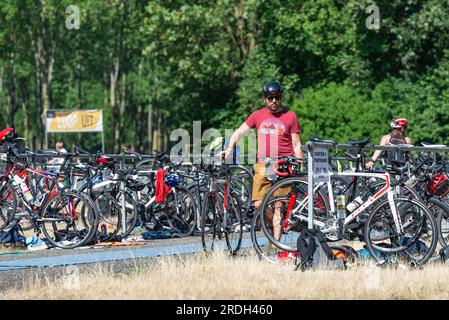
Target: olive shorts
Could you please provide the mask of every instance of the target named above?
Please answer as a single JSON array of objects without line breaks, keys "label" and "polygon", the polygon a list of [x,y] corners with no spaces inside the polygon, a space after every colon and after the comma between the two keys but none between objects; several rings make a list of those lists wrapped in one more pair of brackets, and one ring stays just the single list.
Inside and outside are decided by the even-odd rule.
[{"label": "olive shorts", "polygon": [[[252,201],[258,201],[262,200],[265,195],[269,190],[273,184],[273,181],[268,179],[266,175],[267,170],[264,163],[255,163],[254,166],[253,189],[252,192]],[[274,196],[280,196],[287,195],[290,191],[291,187],[287,185],[286,187],[280,188],[272,195]]]}]

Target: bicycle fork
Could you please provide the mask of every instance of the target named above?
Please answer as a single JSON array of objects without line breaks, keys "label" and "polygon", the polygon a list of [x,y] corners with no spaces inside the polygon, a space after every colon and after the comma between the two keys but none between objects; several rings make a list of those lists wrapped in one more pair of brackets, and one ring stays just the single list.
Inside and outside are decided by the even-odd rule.
[{"label": "bicycle fork", "polygon": [[399,235],[402,235],[404,232],[403,225],[397,210],[396,211],[396,206],[394,200],[394,191],[391,189],[390,189],[387,194],[388,201],[390,206],[395,224],[396,229]]},{"label": "bicycle fork", "polygon": [[[224,192],[223,211],[223,226],[221,226],[222,229],[224,225],[226,227],[228,226],[227,223],[228,205],[229,205],[228,199],[229,193],[229,185],[227,179],[224,183]],[[228,231],[230,230],[225,230]]]}]

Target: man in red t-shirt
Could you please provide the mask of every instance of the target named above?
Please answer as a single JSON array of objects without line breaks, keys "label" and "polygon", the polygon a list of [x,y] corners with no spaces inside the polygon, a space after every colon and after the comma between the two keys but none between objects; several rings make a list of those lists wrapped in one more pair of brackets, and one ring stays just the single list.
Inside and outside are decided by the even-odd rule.
[{"label": "man in red t-shirt", "polygon": [[[300,130],[298,119],[295,113],[282,106],[282,97],[283,89],[281,84],[276,81],[268,81],[263,86],[263,95],[265,107],[252,113],[249,117],[232,136],[225,152],[225,157],[228,158],[232,153],[233,148],[242,136],[251,129],[256,128],[257,130],[258,141],[257,162],[254,166],[254,171],[252,199],[257,209],[258,209],[264,196],[272,185],[272,181],[268,179],[265,173],[267,168],[266,162],[271,158],[275,159],[284,156],[294,156],[303,160],[303,153],[301,149]],[[278,222],[275,215],[273,219],[274,226]]]}]

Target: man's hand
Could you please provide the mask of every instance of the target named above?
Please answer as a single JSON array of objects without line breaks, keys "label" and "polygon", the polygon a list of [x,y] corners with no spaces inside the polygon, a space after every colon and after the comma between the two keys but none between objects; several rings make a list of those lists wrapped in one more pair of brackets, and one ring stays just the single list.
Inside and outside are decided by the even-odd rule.
[{"label": "man's hand", "polygon": [[365,168],[369,170],[372,168],[374,163],[372,162],[374,161],[370,161],[366,163],[365,164]]},{"label": "man's hand", "polygon": [[225,161],[227,158],[228,160],[231,155],[233,151],[232,147],[231,149],[228,148],[226,149],[225,150],[220,152],[220,156],[222,159],[224,155]]}]

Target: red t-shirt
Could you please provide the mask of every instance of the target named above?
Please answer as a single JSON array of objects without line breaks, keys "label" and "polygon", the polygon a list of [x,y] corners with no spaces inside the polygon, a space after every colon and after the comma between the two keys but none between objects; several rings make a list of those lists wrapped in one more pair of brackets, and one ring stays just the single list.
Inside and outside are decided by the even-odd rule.
[{"label": "red t-shirt", "polygon": [[298,119],[295,113],[285,108],[273,115],[265,106],[265,108],[253,112],[245,122],[250,128],[257,128],[258,138],[258,148],[257,157],[268,157],[293,156],[294,152],[291,135],[295,133],[300,134],[300,129]]}]

